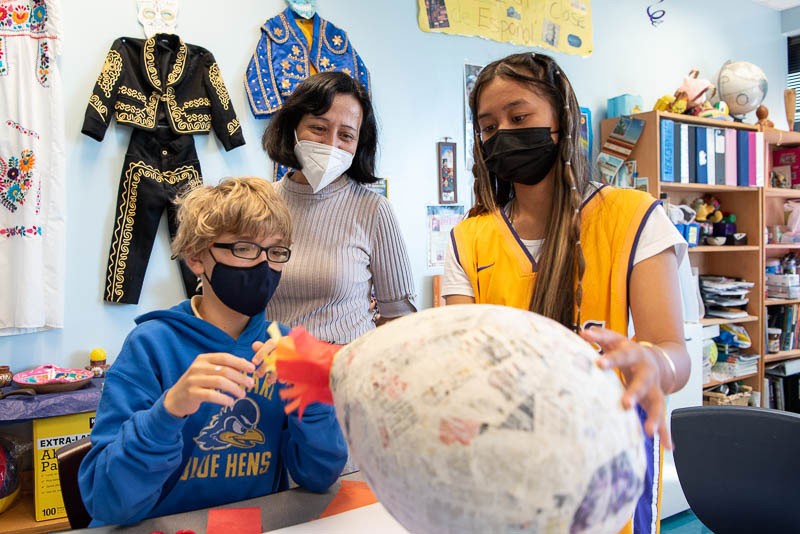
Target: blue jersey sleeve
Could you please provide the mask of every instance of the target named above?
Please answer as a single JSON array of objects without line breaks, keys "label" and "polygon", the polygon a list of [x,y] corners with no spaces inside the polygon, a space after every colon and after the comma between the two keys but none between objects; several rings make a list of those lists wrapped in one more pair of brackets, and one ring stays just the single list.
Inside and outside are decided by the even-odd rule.
[{"label": "blue jersey sleeve", "polygon": [[158,379],[148,361],[146,343],[133,332],[126,340],[114,366],[108,372],[95,424],[91,434],[92,448],[82,462],[79,471],[79,484],[81,495],[88,512],[96,522],[120,524],[136,522],[144,517],[156,506],[164,484],[180,465],[183,445],[181,433],[185,420],[168,414],[163,404],[164,394]]}]

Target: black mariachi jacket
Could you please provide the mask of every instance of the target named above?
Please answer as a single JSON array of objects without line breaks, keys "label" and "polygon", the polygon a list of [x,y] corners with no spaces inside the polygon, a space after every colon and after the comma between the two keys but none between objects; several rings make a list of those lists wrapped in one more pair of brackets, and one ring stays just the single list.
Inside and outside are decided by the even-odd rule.
[{"label": "black mariachi jacket", "polygon": [[112,112],[116,117],[117,121],[142,130],[154,131],[159,123],[166,124],[175,134],[207,134],[212,127],[227,151],[245,144],[239,121],[234,110],[219,69],[212,54],[202,47],[184,43],[177,35],[157,34],[148,40],[125,37],[116,40],[109,51],[86,110],[82,133],[101,142],[110,123]]}]

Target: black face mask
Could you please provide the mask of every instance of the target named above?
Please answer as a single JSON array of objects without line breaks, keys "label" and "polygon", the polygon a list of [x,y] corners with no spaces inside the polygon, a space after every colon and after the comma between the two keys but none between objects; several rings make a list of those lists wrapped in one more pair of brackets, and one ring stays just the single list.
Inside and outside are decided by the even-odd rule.
[{"label": "black face mask", "polygon": [[210,279],[206,276],[214,292],[223,304],[237,312],[252,317],[264,311],[278,285],[282,273],[271,268],[266,260],[251,267],[236,267],[219,263],[211,253],[216,263]]},{"label": "black face mask", "polygon": [[556,161],[558,153],[558,147],[552,140],[550,128],[546,127],[534,127],[532,128],[508,129],[498,130],[493,136],[483,143],[482,148],[485,162],[490,173],[498,179],[528,185],[536,185],[544,179],[552,168]]}]

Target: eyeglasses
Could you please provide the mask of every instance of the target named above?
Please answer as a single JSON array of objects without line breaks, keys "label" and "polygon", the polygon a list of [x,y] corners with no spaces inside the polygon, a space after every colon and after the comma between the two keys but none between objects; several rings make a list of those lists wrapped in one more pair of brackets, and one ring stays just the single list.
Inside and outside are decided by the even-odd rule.
[{"label": "eyeglasses", "polygon": [[288,262],[291,256],[291,252],[289,248],[282,246],[271,246],[263,247],[255,243],[247,241],[237,241],[233,243],[212,243],[212,247],[230,250],[233,255],[238,258],[252,260],[258,258],[263,250],[266,252],[267,260],[274,263],[284,263]]}]

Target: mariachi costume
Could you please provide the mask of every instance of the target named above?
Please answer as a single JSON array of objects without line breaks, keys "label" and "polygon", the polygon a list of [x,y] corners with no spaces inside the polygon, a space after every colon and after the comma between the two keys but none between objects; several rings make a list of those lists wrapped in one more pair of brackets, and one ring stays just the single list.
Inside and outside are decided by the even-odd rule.
[{"label": "mariachi costume", "polygon": [[0,2],[0,137],[0,336],[27,333],[63,327],[65,244],[65,193],[64,104],[62,98],[62,83],[56,58],[60,54],[62,20],[59,0],[17,0],[13,2]]},{"label": "mariachi costume", "polygon": [[[137,304],[150,253],[162,212],[167,210],[170,238],[174,237],[177,227],[175,197],[187,188],[195,188],[203,183],[192,134],[207,134],[212,128],[227,151],[245,144],[240,125],[213,55],[203,48],[185,43],[176,35],[157,34],[150,39],[120,38],[112,45],[87,107],[82,132],[98,141],[102,140],[113,115],[118,123],[127,124],[134,128],[122,170],[106,279],[105,301]],[[196,277],[181,261],[181,271],[188,296],[196,292]]]},{"label": "mariachi costume", "polygon": [[[284,101],[305,78],[318,72],[337,71],[345,72],[359,81],[370,91],[371,90],[369,73],[364,63],[349,40],[346,32],[315,14],[310,20],[296,19],[292,9],[288,8],[281,13],[265,22],[261,28],[262,35],[247,68],[245,86],[252,112],[257,119],[269,118],[280,109]],[[286,173],[288,168],[275,164],[274,179],[281,179]]]}]

